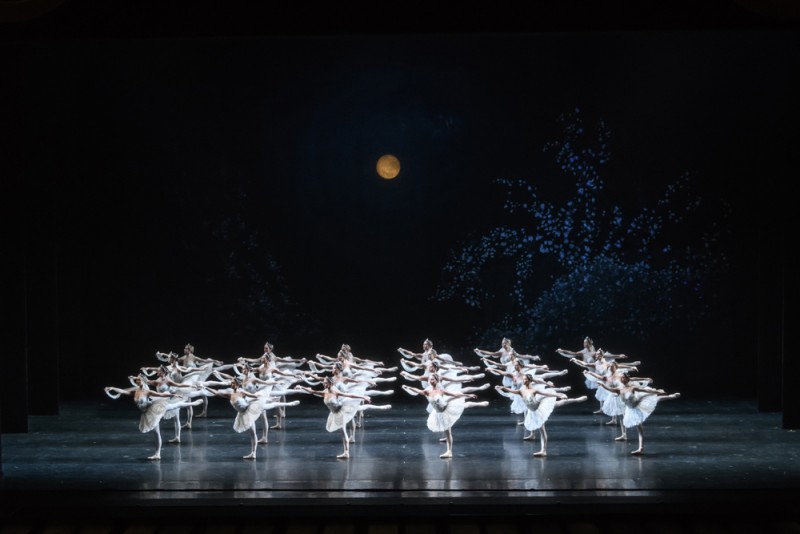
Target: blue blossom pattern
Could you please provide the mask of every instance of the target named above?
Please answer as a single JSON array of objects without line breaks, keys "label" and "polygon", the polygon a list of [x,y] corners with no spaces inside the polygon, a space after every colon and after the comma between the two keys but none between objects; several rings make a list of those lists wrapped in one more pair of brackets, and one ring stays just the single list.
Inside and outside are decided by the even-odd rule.
[{"label": "blue blossom pattern", "polygon": [[[579,110],[561,116],[562,138],[546,144],[543,151],[553,153],[558,169],[575,180],[573,196],[559,204],[542,197],[529,179],[496,179],[505,192],[503,210],[514,222],[493,228],[483,235],[469,239],[450,250],[434,300],[457,301],[473,309],[502,310],[489,326],[476,327],[475,342],[494,343],[504,335],[513,335],[520,344],[534,350],[558,339],[577,339],[587,331],[644,339],[654,327],[670,327],[677,320],[692,322],[707,312],[711,280],[726,269],[726,255],[719,247],[725,216],[710,217],[702,198],[692,192],[692,180],[687,172],[666,187],[653,206],[640,206],[637,213],[626,214],[622,207],[605,199],[605,185],[599,170],[610,161],[610,128],[601,121],[591,136],[584,124]],[[491,278],[498,264],[514,265],[508,290]],[[493,293],[489,288],[500,286],[504,293]]]}]

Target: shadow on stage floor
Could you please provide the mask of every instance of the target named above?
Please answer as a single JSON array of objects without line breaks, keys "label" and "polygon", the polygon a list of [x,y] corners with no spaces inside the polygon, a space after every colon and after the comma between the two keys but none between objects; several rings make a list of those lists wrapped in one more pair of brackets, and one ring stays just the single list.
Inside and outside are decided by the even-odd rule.
[{"label": "shadow on stage floor", "polygon": [[269,430],[269,443],[258,447],[257,460],[242,459],[250,447],[248,435],[233,432],[231,407],[212,399],[208,418],[194,419],[191,429],[183,429],[180,445],[166,442],[175,435],[171,421],[162,421],[163,448],[161,461],[147,461],[155,446],[154,435],[137,432],[138,412],[130,400],[63,405],[60,415],[31,417],[28,434],[2,434],[2,491],[4,524],[42,526],[55,520],[106,525],[109,532],[135,520],[161,526],[234,524],[237,531],[267,521],[274,532],[296,530],[305,524],[312,533],[333,522],[372,532],[376,525],[388,525],[391,532],[441,528],[441,521],[481,525],[479,533],[503,524],[524,531],[532,517],[540,525],[588,520],[616,531],[648,531],[645,521],[709,521],[728,526],[797,525],[800,479],[800,434],[780,428],[780,413],[758,413],[754,402],[682,399],[661,403],[645,425],[645,455],[631,456],[638,443],[634,430],[626,443],[613,441],[620,429],[605,424],[609,418],[592,413],[594,402],[558,407],[546,425],[549,439],[546,458],[534,457],[541,440],[523,441],[524,430],[503,401],[467,410],[454,427],[453,459],[439,459],[445,445],[426,426],[425,402],[404,402],[387,411],[368,411],[355,436],[349,461],[335,458],[342,446],[339,434],[325,431],[326,409],[318,399],[303,398],[301,405],[289,408],[283,430]]}]

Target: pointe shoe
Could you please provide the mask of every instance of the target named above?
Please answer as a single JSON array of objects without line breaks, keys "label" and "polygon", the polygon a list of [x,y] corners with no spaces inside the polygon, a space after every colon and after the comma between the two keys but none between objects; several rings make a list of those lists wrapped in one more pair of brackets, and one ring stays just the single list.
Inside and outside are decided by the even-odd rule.
[{"label": "pointe shoe", "polygon": [[349,459],[349,452],[344,452],[338,455],[337,454],[337,459]]},{"label": "pointe shoe", "polygon": [[256,459],[256,453],[254,452],[250,453],[250,454],[243,456],[243,459]]},{"label": "pointe shoe", "polygon": [[625,436],[618,436],[618,437],[613,440],[620,442],[628,440],[627,439],[627,437]]},{"label": "pointe shoe", "polygon": [[156,454],[151,456],[150,456],[146,459],[151,460],[160,460],[161,458],[160,454]]},{"label": "pointe shoe", "polygon": [[533,453],[534,458],[535,457],[543,457],[547,456],[547,453],[544,451],[539,451],[535,453]]},{"label": "pointe shoe", "polygon": [[643,448],[642,450],[641,448],[631,452],[632,455],[636,455],[636,456],[644,454],[643,453]]},{"label": "pointe shoe", "polygon": [[257,441],[258,444],[268,444],[268,440],[265,436]]},{"label": "pointe shoe", "polygon": [[447,451],[439,456],[441,457],[439,458],[446,459],[452,458],[452,453],[451,451]]},{"label": "pointe shoe", "polygon": [[180,438],[176,437],[174,438],[169,440],[168,443],[171,443],[180,444]]},{"label": "pointe shoe", "polygon": [[535,435],[533,434],[531,434],[522,438],[525,441],[534,441],[535,439]]}]

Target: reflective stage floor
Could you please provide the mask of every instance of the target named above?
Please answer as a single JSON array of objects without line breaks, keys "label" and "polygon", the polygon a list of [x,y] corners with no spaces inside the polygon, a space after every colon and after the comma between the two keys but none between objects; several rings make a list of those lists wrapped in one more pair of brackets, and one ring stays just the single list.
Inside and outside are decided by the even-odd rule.
[{"label": "reflective stage floor", "polygon": [[302,396],[300,405],[288,408],[284,429],[269,431],[269,444],[259,445],[257,460],[243,460],[250,447],[249,436],[232,430],[233,410],[223,399],[212,399],[208,418],[195,418],[191,429],[183,429],[180,445],[167,443],[174,435],[172,421],[162,421],[163,450],[160,462],[145,459],[155,451],[154,435],[138,433],[138,412],[130,399],[63,405],[59,416],[31,416],[28,434],[2,434],[2,518],[6,524],[35,524],[54,520],[95,521],[153,521],[160,525],[195,525],[212,521],[269,521],[274,528],[289,530],[312,521],[384,521],[402,531],[412,521],[434,521],[434,532],[442,520],[481,518],[481,534],[488,524],[525,521],[531,517],[557,523],[582,517],[597,521],[657,515],[666,521],[679,515],[723,522],[727,525],[786,524],[799,527],[800,433],[780,429],[780,413],[758,413],[754,402],[680,399],[661,402],[645,425],[645,455],[631,456],[637,445],[635,429],[626,443],[613,441],[620,429],[606,425],[608,417],[592,414],[596,401],[557,408],[546,425],[549,439],[546,458],[532,457],[542,443],[522,440],[525,431],[502,398],[488,406],[469,408],[454,427],[453,459],[439,459],[446,446],[426,426],[425,402],[420,399],[386,397],[395,403],[390,411],[366,411],[364,426],[356,431],[349,461],[335,458],[342,448],[340,434],[325,431],[327,412],[320,399]]}]

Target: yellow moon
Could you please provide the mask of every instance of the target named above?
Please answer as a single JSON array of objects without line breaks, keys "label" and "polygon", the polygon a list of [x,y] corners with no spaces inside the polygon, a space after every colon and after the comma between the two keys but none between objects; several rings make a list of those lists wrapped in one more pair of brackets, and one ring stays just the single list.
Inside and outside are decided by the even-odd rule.
[{"label": "yellow moon", "polygon": [[400,171],[400,163],[397,157],[391,154],[387,154],[380,157],[377,162],[376,167],[377,173],[383,178],[389,180],[397,177]]}]

